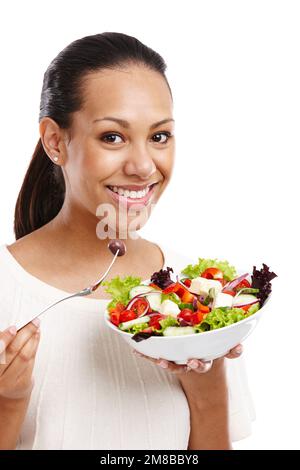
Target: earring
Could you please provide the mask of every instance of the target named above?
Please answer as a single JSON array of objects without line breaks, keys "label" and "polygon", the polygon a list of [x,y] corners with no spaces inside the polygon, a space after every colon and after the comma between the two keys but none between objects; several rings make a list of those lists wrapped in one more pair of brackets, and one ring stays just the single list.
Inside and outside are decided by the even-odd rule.
[{"label": "earring", "polygon": [[53,159],[54,161],[58,161],[58,157],[56,156],[54,156]]}]

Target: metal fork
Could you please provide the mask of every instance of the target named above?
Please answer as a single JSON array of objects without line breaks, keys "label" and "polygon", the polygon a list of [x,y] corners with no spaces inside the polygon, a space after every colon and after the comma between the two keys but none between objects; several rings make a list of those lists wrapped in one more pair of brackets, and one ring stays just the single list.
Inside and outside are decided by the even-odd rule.
[{"label": "metal fork", "polygon": [[120,250],[118,248],[110,264],[105,272],[98,281],[94,284],[78,292],[65,297],[53,303],[47,307],[37,315],[36,315],[29,321],[24,322],[17,326],[17,331],[18,331],[22,328],[27,325],[34,319],[39,317],[54,306],[68,299],[75,297],[80,297],[89,295],[97,289],[101,284],[107,276],[117,257]]}]

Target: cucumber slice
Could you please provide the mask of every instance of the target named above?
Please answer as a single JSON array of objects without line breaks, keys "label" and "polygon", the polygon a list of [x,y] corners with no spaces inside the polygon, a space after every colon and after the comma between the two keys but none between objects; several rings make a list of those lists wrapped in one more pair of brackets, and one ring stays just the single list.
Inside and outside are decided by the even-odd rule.
[{"label": "cucumber slice", "polygon": [[158,292],[156,293],[152,293],[149,295],[145,295],[149,303],[152,310],[154,311],[158,311],[160,307],[161,304],[162,294]]},{"label": "cucumber slice", "polygon": [[137,295],[149,292],[155,290],[153,287],[146,285],[140,285],[133,287],[130,291],[129,295],[130,299],[131,299]]},{"label": "cucumber slice", "polygon": [[163,332],[163,335],[166,336],[178,336],[191,334],[195,333],[195,329],[194,328],[190,326],[183,327],[169,326],[171,327],[167,327]]},{"label": "cucumber slice", "polygon": [[132,320],[125,322],[119,324],[119,328],[122,330],[125,330],[137,324],[148,323],[146,322],[150,321],[150,317],[146,315],[145,316],[139,317],[133,320]]},{"label": "cucumber slice", "polygon": [[256,300],[258,303],[258,299],[255,295],[249,294],[240,294],[233,298],[233,306],[238,305],[246,305],[254,303]]}]

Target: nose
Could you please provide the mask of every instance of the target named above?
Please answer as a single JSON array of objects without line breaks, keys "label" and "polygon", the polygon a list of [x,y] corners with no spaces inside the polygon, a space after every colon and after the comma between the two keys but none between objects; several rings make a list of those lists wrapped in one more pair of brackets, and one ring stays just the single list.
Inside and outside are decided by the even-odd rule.
[{"label": "nose", "polygon": [[134,148],[132,147],[130,151],[130,155],[127,159],[124,165],[124,173],[129,176],[135,175],[143,179],[148,179],[156,170],[156,166],[152,158],[147,149],[137,146]]}]

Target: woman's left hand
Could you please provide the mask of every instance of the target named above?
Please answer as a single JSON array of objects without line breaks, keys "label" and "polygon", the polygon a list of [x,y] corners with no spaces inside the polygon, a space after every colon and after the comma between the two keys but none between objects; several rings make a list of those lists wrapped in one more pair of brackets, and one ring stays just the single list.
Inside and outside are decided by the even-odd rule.
[{"label": "woman's left hand", "polygon": [[[133,352],[138,356],[143,357],[165,369],[167,369],[173,373],[178,374],[184,374],[190,371],[193,371],[201,374],[209,371],[212,367],[213,361],[203,361],[199,359],[195,358],[189,359],[186,365],[179,365],[171,361],[166,360],[161,358],[157,359],[147,356],[141,353],[134,349]],[[242,354],[243,348],[241,344],[239,344],[229,351],[229,353],[222,357],[231,359],[238,358]]]}]

